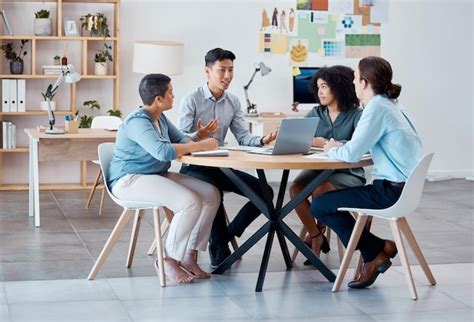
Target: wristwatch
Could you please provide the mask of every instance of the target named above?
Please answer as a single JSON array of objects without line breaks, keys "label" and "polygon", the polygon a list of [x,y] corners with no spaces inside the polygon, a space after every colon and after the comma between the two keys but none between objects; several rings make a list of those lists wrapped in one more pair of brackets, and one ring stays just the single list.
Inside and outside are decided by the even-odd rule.
[{"label": "wristwatch", "polygon": [[260,145],[263,146],[265,145],[263,141],[264,137],[261,137],[260,141]]}]

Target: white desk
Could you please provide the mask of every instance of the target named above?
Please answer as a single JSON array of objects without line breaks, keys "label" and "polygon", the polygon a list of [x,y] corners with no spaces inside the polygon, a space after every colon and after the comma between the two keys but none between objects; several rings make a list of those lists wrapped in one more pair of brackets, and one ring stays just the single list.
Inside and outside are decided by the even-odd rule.
[{"label": "white desk", "polygon": [[39,161],[79,161],[98,160],[97,148],[99,144],[106,142],[115,142],[116,132],[112,132],[101,129],[79,129],[79,133],[75,134],[67,134],[53,135],[42,132],[38,132],[37,129],[24,129],[29,138],[29,217],[35,216],[35,226],[40,227],[40,210],[39,187]]}]

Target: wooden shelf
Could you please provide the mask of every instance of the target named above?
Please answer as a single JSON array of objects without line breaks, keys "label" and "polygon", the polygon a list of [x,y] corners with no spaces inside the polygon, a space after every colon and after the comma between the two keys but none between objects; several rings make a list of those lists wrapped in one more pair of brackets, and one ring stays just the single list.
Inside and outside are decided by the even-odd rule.
[{"label": "wooden shelf", "polygon": [[[0,115],[11,116],[35,116],[48,115],[48,111],[34,110],[27,110],[24,112],[0,112]],[[53,111],[55,115],[65,115],[70,114],[73,112],[70,110],[55,110],[57,111]]]},{"label": "wooden shelf", "polygon": [[[46,75],[42,74],[32,75],[34,74],[0,74],[0,79],[57,79],[59,76],[59,74]],[[118,75],[106,75],[102,76],[94,75],[81,75],[81,79],[116,79]]]},{"label": "wooden shelf", "polygon": [[[54,53],[54,47],[59,48],[68,43],[73,46],[75,56],[80,59],[75,62],[76,72],[82,73],[80,82],[76,84],[63,84],[60,92],[69,92],[69,98],[59,102],[58,110],[54,111],[57,120],[62,121],[64,115],[76,113],[84,98],[97,99],[89,96],[104,96],[97,91],[87,94],[86,86],[93,86],[98,83],[105,84],[102,80],[106,80],[108,86],[111,83],[113,89],[103,99],[111,98],[111,108],[119,111],[120,91],[120,63],[121,57],[120,44],[121,30],[120,26],[121,18],[120,0],[0,0],[0,10],[8,3],[8,11],[20,16],[27,11],[34,17],[33,10],[30,6],[45,2],[49,2],[49,9],[54,17],[52,22],[55,34],[48,36],[35,36],[33,25],[12,36],[5,34],[5,28],[0,28],[0,45],[12,42],[18,43],[22,39],[28,40],[28,54],[25,61],[28,74],[13,75],[9,74],[8,61],[1,54],[0,79],[26,79],[26,89],[30,90],[29,85],[47,84],[55,81],[61,74],[43,74],[42,65],[46,56]],[[107,8],[107,17],[110,21],[109,26],[112,37],[91,37],[86,31],[83,36],[66,36],[64,32],[64,21],[65,17],[79,16],[88,13],[81,10],[82,4],[98,4]],[[28,183],[23,182],[13,183],[4,183],[5,173],[12,171],[20,173],[28,173],[28,166],[23,166],[2,160],[14,153],[19,153],[14,158],[27,158],[29,151],[28,147],[20,146],[15,149],[0,149],[0,190],[28,190]],[[23,117],[27,117],[30,124],[47,124],[48,111],[41,111],[39,104],[41,97],[34,94],[34,98],[27,102],[26,112],[2,112],[0,106],[0,121],[14,121],[17,125],[17,136],[24,131]],[[94,74],[91,64],[94,57],[92,52],[105,41],[113,46],[111,52],[114,61],[109,64],[109,72],[114,75],[99,76]],[[65,190],[90,189],[91,185],[87,183],[87,162],[81,161],[79,170],[72,165],[74,172],[80,172],[80,183],[64,183],[40,185],[40,190]],[[25,22],[18,19],[10,22],[14,31]],[[76,26],[80,32],[81,26],[76,20]]]},{"label": "wooden shelf", "polygon": [[30,151],[28,147],[18,147],[14,149],[1,149],[0,147],[0,153],[22,153]]},{"label": "wooden shelf", "polygon": [[30,35],[14,36],[8,36],[2,35],[1,37],[0,35],[0,40],[20,40],[24,39],[33,40],[48,40],[52,41],[65,40],[77,40],[84,41],[82,40],[95,41],[116,41],[119,39],[116,37],[92,37],[70,36],[34,36]]}]

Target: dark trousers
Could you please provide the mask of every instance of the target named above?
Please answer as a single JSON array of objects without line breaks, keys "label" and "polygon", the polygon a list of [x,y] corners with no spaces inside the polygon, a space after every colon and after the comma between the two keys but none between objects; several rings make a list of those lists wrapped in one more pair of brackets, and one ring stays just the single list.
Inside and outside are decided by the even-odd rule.
[{"label": "dark trousers", "polygon": [[[375,180],[372,185],[361,186],[344,189],[327,193],[313,201],[311,205],[311,212],[314,217],[327,225],[336,232],[346,248],[355,225],[355,220],[349,212],[341,211],[336,211],[340,207],[362,208],[375,209],[383,209],[392,206],[399,198],[403,188],[391,186],[387,180]],[[372,261],[384,248],[384,240],[364,229],[357,247],[361,252],[364,262]]]},{"label": "dark trousers", "polygon": [[[202,180],[211,184],[218,188],[221,193],[221,202],[214,220],[210,237],[210,243],[218,248],[225,247],[229,241],[234,236],[241,236],[244,231],[261,213],[255,205],[249,201],[242,207],[232,222],[227,226],[225,219],[225,211],[223,203],[223,192],[233,192],[243,196],[245,195],[241,191],[219,168],[191,165],[181,167],[180,172],[198,179]],[[257,178],[244,172],[232,169],[232,171],[251,187],[259,196],[263,196],[262,188]],[[273,199],[273,190],[268,187],[272,197]]]}]

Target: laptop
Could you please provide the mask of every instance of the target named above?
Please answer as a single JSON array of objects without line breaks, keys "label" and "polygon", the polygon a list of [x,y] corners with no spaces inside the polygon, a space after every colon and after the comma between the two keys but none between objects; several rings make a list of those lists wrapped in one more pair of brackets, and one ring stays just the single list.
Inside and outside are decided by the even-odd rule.
[{"label": "laptop", "polygon": [[258,148],[248,152],[250,153],[270,155],[298,154],[307,153],[310,149],[320,119],[316,117],[312,118],[290,119],[283,119],[281,123],[275,143],[273,147]]}]

